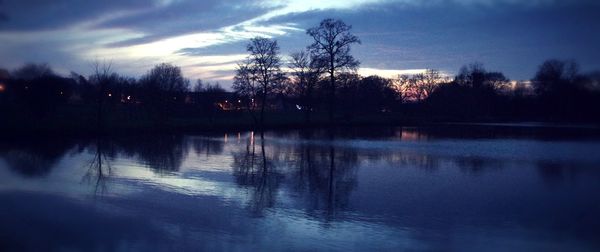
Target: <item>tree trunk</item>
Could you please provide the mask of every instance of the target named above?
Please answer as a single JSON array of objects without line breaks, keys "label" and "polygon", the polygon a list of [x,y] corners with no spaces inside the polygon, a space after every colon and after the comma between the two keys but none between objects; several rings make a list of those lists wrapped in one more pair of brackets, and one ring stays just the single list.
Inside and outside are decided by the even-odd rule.
[{"label": "tree trunk", "polygon": [[263,91],[262,98],[261,110],[260,115],[260,124],[259,126],[261,131],[263,130],[264,124],[264,114],[266,102],[267,93],[266,86]]},{"label": "tree trunk", "polygon": [[329,109],[329,119],[330,123],[333,123],[334,121],[335,101],[335,80],[334,73],[332,70],[330,73],[330,90]]}]

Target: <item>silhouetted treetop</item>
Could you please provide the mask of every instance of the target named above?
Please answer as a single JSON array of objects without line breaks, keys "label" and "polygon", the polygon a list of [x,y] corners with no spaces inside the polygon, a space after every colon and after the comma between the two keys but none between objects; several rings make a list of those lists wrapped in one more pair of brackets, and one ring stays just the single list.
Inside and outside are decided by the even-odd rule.
[{"label": "silhouetted treetop", "polygon": [[490,89],[498,91],[506,87],[509,81],[501,72],[489,72],[485,69],[481,63],[473,63],[467,66],[463,66],[460,70],[459,73],[455,78],[454,82],[459,85],[479,89],[479,88]]},{"label": "silhouetted treetop", "polygon": [[167,63],[162,63],[157,65],[139,80],[145,88],[154,89],[170,92],[185,92],[189,90],[189,81],[184,78],[180,68],[171,64]]},{"label": "silhouetted treetop", "polygon": [[558,92],[562,89],[569,88],[568,86],[574,84],[578,76],[578,65],[572,61],[564,61],[553,59],[546,61],[540,65],[533,80],[533,83],[536,94],[541,95],[546,95],[552,93]]},{"label": "silhouetted treetop", "polygon": [[320,22],[319,26],[310,28],[307,30],[307,34],[313,38],[313,43],[308,46],[309,51],[328,62],[329,72],[335,71],[340,68],[348,68],[352,69],[357,67],[359,63],[350,53],[350,46],[355,43],[360,44],[361,42],[358,37],[350,33],[352,26],[346,24],[342,21],[329,18]]},{"label": "silhouetted treetop", "polygon": [[17,79],[30,80],[43,77],[51,76],[55,75],[53,71],[47,63],[36,64],[34,63],[28,63],[23,66],[17,69],[13,72],[12,76]]}]

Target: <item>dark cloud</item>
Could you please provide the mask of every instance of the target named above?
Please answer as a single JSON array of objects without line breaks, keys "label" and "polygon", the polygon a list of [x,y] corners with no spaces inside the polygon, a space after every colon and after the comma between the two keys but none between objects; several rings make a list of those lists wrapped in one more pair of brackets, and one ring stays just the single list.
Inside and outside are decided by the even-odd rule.
[{"label": "dark cloud", "polygon": [[0,23],[0,31],[26,31],[52,29],[71,26],[87,20],[92,20],[105,14],[114,13],[120,11],[129,11],[145,9],[153,5],[147,1],[139,0],[115,0],[93,1],[69,0],[55,0],[51,1],[43,0],[9,0],[0,2],[0,7],[9,21]]},{"label": "dark cloud", "polygon": [[167,6],[152,9],[135,14],[109,20],[98,25],[99,28],[124,28],[131,29],[148,34],[144,37],[119,42],[109,45],[115,47],[132,45],[150,42],[173,36],[196,32],[210,31],[224,27],[234,25],[266,13],[271,10],[257,5],[252,1],[241,0],[224,2],[219,0],[209,0],[205,1],[189,1],[175,2]]}]

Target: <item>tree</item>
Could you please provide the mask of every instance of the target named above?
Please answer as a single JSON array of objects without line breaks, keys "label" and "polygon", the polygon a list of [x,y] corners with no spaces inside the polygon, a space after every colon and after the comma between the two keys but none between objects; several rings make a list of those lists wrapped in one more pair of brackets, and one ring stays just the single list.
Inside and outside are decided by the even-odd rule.
[{"label": "tree", "polygon": [[423,76],[422,79],[422,84],[420,87],[424,96],[423,98],[425,98],[430,95],[434,92],[436,88],[438,88],[440,84],[446,82],[447,78],[442,75],[438,70],[434,69],[426,69],[424,73],[420,74]]},{"label": "tree", "polygon": [[564,61],[553,59],[544,62],[539,67],[538,71],[537,71],[532,83],[533,84],[535,93],[539,96],[549,96],[558,95],[562,89],[567,89],[575,82],[578,77],[578,65],[572,61]]},{"label": "tree", "polygon": [[163,115],[173,109],[174,105],[184,100],[183,97],[184,93],[189,90],[189,80],[184,78],[179,67],[173,65],[168,63],[161,63],[153,68],[140,79],[141,86],[144,92],[145,99],[144,102],[155,110],[162,113]]},{"label": "tree", "polygon": [[161,63],[153,68],[145,75],[141,79],[143,87],[150,89],[163,91],[170,94],[176,94],[185,92],[189,90],[189,82],[183,76],[180,68],[171,64],[167,63]]},{"label": "tree", "polygon": [[15,79],[30,80],[45,77],[51,76],[55,76],[53,71],[48,64],[44,63],[38,64],[32,63],[28,63],[23,66],[15,70],[12,75]]},{"label": "tree", "polygon": [[350,33],[351,27],[340,20],[336,20],[328,18],[320,22],[319,26],[307,29],[307,34],[311,36],[314,40],[312,44],[307,47],[309,51],[320,59],[327,63],[327,72],[329,75],[329,115],[330,121],[333,121],[334,114],[336,81],[336,73],[350,70],[354,70],[358,67],[359,63],[350,53],[350,46],[356,43],[360,44],[360,40],[354,35]]},{"label": "tree", "polygon": [[509,81],[502,73],[498,72],[489,72],[485,69],[481,63],[473,63],[467,66],[464,66],[460,69],[459,74],[455,77],[454,82],[459,85],[475,89],[486,89],[491,90],[495,92],[500,91],[508,85]]},{"label": "tree", "polygon": [[580,119],[588,117],[591,115],[598,115],[599,110],[594,108],[598,106],[597,97],[597,92],[591,88],[593,87],[593,82],[590,76],[579,74],[579,66],[573,61],[554,60],[546,60],[539,68],[532,82],[537,98],[539,109],[546,115],[553,116],[557,116],[563,119]]},{"label": "tree", "polygon": [[8,79],[10,78],[10,74],[8,70],[0,68],[0,80]]},{"label": "tree", "polygon": [[259,93],[259,85],[257,80],[257,76],[253,67],[250,59],[247,59],[243,62],[238,64],[232,87],[239,96],[243,98],[243,99],[246,104],[246,108],[256,124],[260,122],[259,121],[255,114],[255,106],[258,99]]},{"label": "tree", "polygon": [[379,76],[374,75],[372,76],[365,77],[360,80],[357,91],[357,96],[360,103],[359,110],[366,112],[379,112],[392,110],[397,100],[397,94],[393,88],[390,80]]},{"label": "tree", "polygon": [[501,72],[489,72],[484,68],[482,64],[475,63],[467,66],[463,66],[453,81],[447,85],[440,85],[432,94],[427,97],[427,103],[441,114],[448,115],[462,116],[466,118],[473,118],[476,116],[490,116],[498,113],[505,103],[505,98],[500,91],[509,86],[509,81]]},{"label": "tree", "polygon": [[309,124],[311,112],[314,107],[314,92],[321,75],[325,72],[325,66],[319,58],[309,54],[306,50],[290,54],[292,60],[288,66],[292,69],[293,83],[292,91],[299,96],[301,103],[301,108],[305,115],[305,121]]},{"label": "tree", "polygon": [[394,88],[399,94],[401,96],[403,101],[419,102],[425,99],[433,93],[442,83],[447,82],[447,80],[438,70],[432,69],[427,69],[422,73],[411,75],[400,75],[393,80],[393,84]]},{"label": "tree", "polygon": [[279,47],[276,40],[261,37],[257,37],[250,40],[250,42],[247,46],[247,50],[250,54],[245,62],[239,65],[234,80],[233,89],[241,96],[246,98],[246,100],[250,99],[250,111],[253,111],[255,99],[260,100],[260,113],[258,119],[253,115],[254,120],[262,127],[264,124],[264,114],[268,96],[283,80],[285,76],[281,70],[281,60],[279,54]]},{"label": "tree", "polygon": [[104,120],[103,107],[105,98],[108,94],[106,92],[109,84],[114,81],[115,74],[113,74],[112,69],[112,63],[107,63],[105,62],[101,64],[97,60],[93,64],[93,69],[94,73],[89,78],[89,82],[97,87],[96,99],[97,109],[96,117],[97,115],[97,124],[98,130],[102,130],[104,126]]}]

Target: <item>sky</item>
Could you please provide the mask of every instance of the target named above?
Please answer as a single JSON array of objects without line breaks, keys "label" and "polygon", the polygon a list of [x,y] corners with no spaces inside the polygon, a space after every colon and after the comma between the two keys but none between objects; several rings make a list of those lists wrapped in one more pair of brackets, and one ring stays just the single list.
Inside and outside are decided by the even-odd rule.
[{"label": "sky", "polygon": [[164,62],[180,66],[185,76],[193,80],[218,81],[226,87],[231,84],[236,64],[247,56],[245,46],[252,37],[261,36],[278,40],[284,61],[290,53],[305,49],[312,39],[306,34],[306,29],[315,26],[325,18],[340,19],[353,27],[352,31],[363,43],[352,47],[352,54],[361,62],[359,73],[363,75],[377,74],[389,78],[401,73],[415,73],[427,68],[436,69],[450,75],[456,73],[462,65],[476,62],[481,63],[490,71],[501,71],[512,80],[524,80],[532,78],[537,68],[544,60],[553,58],[578,61],[582,71],[600,70],[600,1],[594,0],[366,0],[281,0],[259,1],[233,0],[105,0],[101,1],[67,0],[0,0],[0,67],[11,70],[29,62],[50,64],[55,71],[66,75],[72,71],[88,76],[92,71],[94,62],[110,62],[117,73],[138,78],[155,65]]}]

